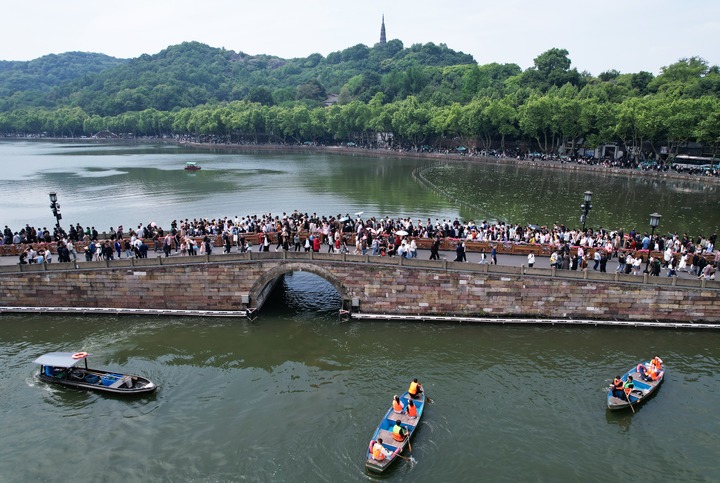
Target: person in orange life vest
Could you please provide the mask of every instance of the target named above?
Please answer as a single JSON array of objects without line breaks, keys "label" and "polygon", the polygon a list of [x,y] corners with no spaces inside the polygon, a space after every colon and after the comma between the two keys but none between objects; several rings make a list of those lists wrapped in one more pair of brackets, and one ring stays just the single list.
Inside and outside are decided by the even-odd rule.
[{"label": "person in orange life vest", "polygon": [[651,360],[650,364],[655,367],[657,371],[661,371],[662,369],[663,361],[656,354],[652,360]]},{"label": "person in orange life vest", "polygon": [[661,368],[662,366],[659,364],[656,365],[654,358],[647,370],[647,375],[651,381],[657,381],[661,377],[663,372]]},{"label": "person in orange life vest", "polygon": [[400,442],[405,440],[408,434],[408,430],[402,427],[400,420],[396,420],[396,423],[392,430],[392,435],[395,440]]},{"label": "person in orange life vest", "polygon": [[616,376],[613,381],[611,388],[612,388],[612,395],[617,398],[624,399],[624,395],[623,388],[624,384],[620,376]]},{"label": "person in orange life vest", "polygon": [[648,372],[648,367],[650,367],[642,363],[641,363],[636,367],[636,371],[640,374],[640,379],[647,381],[651,380],[650,376]]},{"label": "person in orange life vest", "polygon": [[419,396],[423,391],[422,385],[419,383],[417,378],[415,378],[410,384],[408,391],[408,392],[412,398],[418,398]]},{"label": "person in orange life vest", "polygon": [[374,444],[372,448],[372,458],[378,461],[381,461],[390,456],[392,452],[388,450],[383,446],[383,442],[382,438],[378,438],[378,439]]},{"label": "person in orange life vest", "polygon": [[406,411],[407,415],[411,418],[416,418],[417,416],[417,408],[414,403],[411,398],[408,402],[408,406],[407,404]]},{"label": "person in orange life vest", "polygon": [[653,364],[649,364],[646,369],[646,374],[645,372],[646,380],[656,380],[659,376],[657,369]]},{"label": "person in orange life vest", "polygon": [[397,395],[396,394],[393,398],[392,407],[393,405],[393,411],[396,413],[402,413],[404,409],[404,407],[402,403]]}]

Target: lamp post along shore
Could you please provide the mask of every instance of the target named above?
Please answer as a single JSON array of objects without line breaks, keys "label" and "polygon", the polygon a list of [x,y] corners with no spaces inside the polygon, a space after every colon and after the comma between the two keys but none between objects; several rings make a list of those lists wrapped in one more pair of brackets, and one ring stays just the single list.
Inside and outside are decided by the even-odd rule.
[{"label": "lamp post along shore", "polygon": [[650,243],[648,246],[648,252],[646,265],[645,272],[649,274],[650,253],[653,248],[653,240],[655,229],[659,226],[660,218],[663,216],[656,212],[651,214],[650,215],[650,226],[651,228]]},{"label": "lamp post along shore", "polygon": [[586,191],[584,194],[584,203],[580,207],[581,211],[581,215],[580,220],[582,224],[582,228],[583,232],[585,232],[587,217],[592,208],[591,201],[593,193],[590,191]]},{"label": "lamp post along shore", "polygon": [[49,197],[51,202],[50,206],[52,210],[53,215],[56,219],[56,230],[61,232],[60,221],[62,218],[60,211],[60,205],[57,200],[57,194],[54,192],[50,192]]}]

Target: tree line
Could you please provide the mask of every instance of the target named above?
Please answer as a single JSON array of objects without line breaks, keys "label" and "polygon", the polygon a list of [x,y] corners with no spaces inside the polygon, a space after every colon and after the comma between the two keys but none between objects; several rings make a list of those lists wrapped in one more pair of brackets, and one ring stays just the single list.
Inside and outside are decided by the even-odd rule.
[{"label": "tree line", "polygon": [[[621,144],[633,159],[668,152],[672,154],[690,143],[701,143],[713,156],[720,145],[720,70],[695,56],[662,68],[658,77],[646,72],[627,74],[609,70],[595,77],[572,68],[567,50],[552,49],[536,57],[534,66],[524,71],[514,64],[446,64],[466,58],[442,46],[415,46],[404,50],[398,40],[381,47],[358,46],[323,57],[316,53],[306,59],[294,59],[289,77],[298,83],[291,93],[287,85],[267,83],[249,90],[242,99],[224,100],[199,98],[204,101],[153,104],[133,97],[128,91],[107,91],[117,106],[111,109],[93,107],[80,91],[73,102],[58,107],[22,106],[0,112],[0,132],[13,135],[36,134],[63,137],[92,136],[102,131],[143,136],[179,136],[212,137],[230,142],[269,142],[337,144],[345,141],[372,147],[382,141],[405,147],[451,149],[461,146],[504,150],[510,145],[544,153],[557,153],[560,147],[572,154],[578,146],[593,147],[605,144]],[[184,56],[182,66],[194,59],[196,50],[222,57],[230,51],[195,45],[164,51],[156,57]],[[335,64],[337,103],[325,107],[320,101],[327,96],[331,67]],[[299,64],[325,68],[323,75],[305,78]],[[109,69],[117,75],[132,64],[153,65],[148,59],[138,59]],[[188,85],[207,88],[202,79],[193,79],[195,70],[187,70]],[[402,71],[382,63],[389,60],[405,67]],[[246,63],[261,61],[256,58],[242,57]],[[106,78],[100,72],[92,83]],[[435,65],[420,65],[418,58]],[[288,69],[288,62],[278,68]],[[358,70],[370,66],[375,70]]]}]

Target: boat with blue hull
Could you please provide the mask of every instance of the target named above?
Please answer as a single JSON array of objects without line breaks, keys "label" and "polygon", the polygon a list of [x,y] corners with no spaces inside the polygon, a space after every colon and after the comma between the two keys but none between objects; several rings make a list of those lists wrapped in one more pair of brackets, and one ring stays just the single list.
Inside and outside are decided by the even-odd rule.
[{"label": "boat with blue hull", "polygon": [[[157,386],[145,377],[89,368],[87,362],[87,357],[91,355],[86,352],[51,352],[39,357],[33,362],[40,365],[40,370],[37,375],[40,380],[50,383],[58,384],[80,389],[87,389],[124,395],[149,393],[155,390]],[[77,367],[83,361],[83,367]]]},{"label": "boat with blue hull", "polygon": [[[375,473],[381,473],[387,470],[395,460],[403,458],[400,454],[408,444],[417,427],[424,411],[426,397],[423,392],[413,399],[406,391],[400,398],[401,402],[406,409],[409,401],[412,400],[417,409],[417,415],[414,417],[409,416],[406,411],[399,413],[394,411],[392,405],[383,418],[374,433],[366,454],[365,467],[368,471]],[[398,441],[393,438],[392,428],[396,426],[398,419],[402,427],[407,430],[407,435],[403,441]],[[380,459],[376,459],[373,455],[373,448],[380,438],[382,441],[382,447],[386,450]]]},{"label": "boat with blue hull", "polygon": [[623,383],[627,382],[628,376],[632,376],[634,387],[626,398],[620,398],[613,395],[612,385],[609,389],[607,395],[607,405],[609,410],[620,410],[633,407],[641,403],[654,394],[663,381],[665,374],[665,368],[663,364],[658,373],[657,379],[653,379],[646,375],[646,369],[650,367],[652,361],[646,361],[639,364],[621,376]]}]

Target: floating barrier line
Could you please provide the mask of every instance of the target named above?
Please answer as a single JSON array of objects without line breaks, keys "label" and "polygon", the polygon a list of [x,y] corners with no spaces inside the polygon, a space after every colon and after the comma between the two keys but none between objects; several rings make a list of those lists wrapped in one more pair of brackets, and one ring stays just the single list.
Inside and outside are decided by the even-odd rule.
[{"label": "floating barrier line", "polygon": [[119,308],[75,307],[34,307],[4,306],[0,308],[0,313],[60,313],[65,314],[69,313],[88,314],[138,315],[190,316],[219,317],[247,317],[249,313],[245,310],[231,311],[199,310],[157,309]]},{"label": "floating barrier line", "polygon": [[597,326],[617,326],[647,328],[665,328],[712,329],[716,330],[720,329],[720,324],[680,322],[659,322],[581,319],[556,319],[522,318],[477,317],[461,316],[408,315],[358,313],[350,313],[350,318],[362,320],[395,320],[429,322],[442,322],[500,324],[523,324],[546,325],[574,325]]}]

